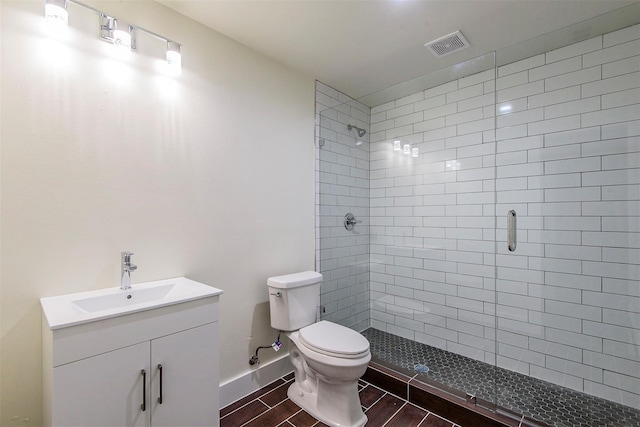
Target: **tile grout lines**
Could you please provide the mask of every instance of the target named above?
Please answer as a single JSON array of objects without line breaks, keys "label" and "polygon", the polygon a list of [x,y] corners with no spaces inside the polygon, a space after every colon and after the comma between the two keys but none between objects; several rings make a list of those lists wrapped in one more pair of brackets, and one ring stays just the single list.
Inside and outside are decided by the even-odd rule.
[{"label": "tile grout lines", "polygon": [[[286,399],[279,401],[276,405],[272,406],[265,402],[262,398],[266,395],[277,390],[282,387],[287,386],[292,380],[285,380],[282,378],[278,378],[284,381],[282,384],[272,389],[265,392],[254,399],[247,402],[243,405],[224,415],[220,420],[221,421],[225,418],[229,417],[233,414],[245,408],[252,403],[258,401],[264,405],[267,409],[254,417],[244,422],[242,425],[244,425],[254,420],[268,411],[283,403]],[[267,385],[273,384],[273,382]],[[300,412],[299,410],[296,414]]]},{"label": "tile grout lines", "polygon": [[[382,427],[390,426],[390,421],[406,406],[410,405],[423,410],[427,413],[417,425],[418,427],[431,415],[444,420],[450,423],[452,427],[460,427],[459,425],[434,413],[411,402],[393,394],[377,386],[367,382],[365,387],[371,387],[380,390],[383,394],[368,407],[362,407],[365,408],[365,413],[374,406],[387,395],[400,398],[404,402],[402,406],[391,416],[389,418]],[[407,392],[409,392],[409,381],[407,384]],[[415,379],[418,375],[417,373],[411,380]]]},{"label": "tile grout lines", "polygon": [[[249,425],[268,412],[276,408],[289,400],[286,396],[281,400],[274,404],[273,399],[265,399],[266,396],[291,385],[293,378],[286,380],[282,377],[283,383],[263,393],[223,416],[220,421],[246,408],[252,403],[259,402],[264,408],[264,410],[250,419],[244,421],[240,426],[245,426]],[[395,417],[408,406],[412,406],[425,411],[425,414],[416,426],[423,425],[425,421],[432,415],[442,418],[432,412],[419,407],[412,403],[404,399],[400,399],[403,403],[395,412],[389,415],[389,417],[381,427],[391,427],[393,418]],[[370,383],[360,380],[359,384],[359,393],[367,387],[378,390],[379,396],[367,406],[362,405],[365,414],[387,396],[396,397],[396,396]],[[292,420],[301,413],[306,411],[300,409],[284,420],[278,423],[277,426],[288,427],[297,425]],[[314,424],[307,424],[311,427],[322,425],[321,421],[315,420]],[[452,427],[460,427],[460,426],[447,420]],[[272,405],[267,402],[272,400]]]}]

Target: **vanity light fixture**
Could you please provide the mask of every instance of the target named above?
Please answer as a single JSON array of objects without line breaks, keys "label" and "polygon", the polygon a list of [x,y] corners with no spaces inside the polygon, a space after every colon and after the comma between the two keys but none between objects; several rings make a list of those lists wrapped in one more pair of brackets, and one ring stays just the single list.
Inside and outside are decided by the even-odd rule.
[{"label": "vanity light fixture", "polygon": [[415,147],[413,148],[412,149],[412,157],[417,158],[419,155],[419,148]]},{"label": "vanity light fixture", "polygon": [[410,144],[404,144],[403,147],[403,153],[407,155],[411,153],[411,148]]},{"label": "vanity light fixture", "polygon": [[394,147],[394,151],[400,151],[401,149],[401,141],[399,140],[395,140],[393,141]]},{"label": "vanity light fixture", "polygon": [[45,17],[47,22],[57,26],[68,25],[68,16],[67,5],[70,3],[90,10],[98,14],[99,18],[99,38],[110,43],[124,51],[136,50],[136,32],[141,31],[165,42],[166,44],[166,60],[169,67],[173,74],[179,74],[181,67],[181,44],[148,30],[130,24],[121,19],[109,15],[90,6],[78,2],[74,0],[45,0]]}]

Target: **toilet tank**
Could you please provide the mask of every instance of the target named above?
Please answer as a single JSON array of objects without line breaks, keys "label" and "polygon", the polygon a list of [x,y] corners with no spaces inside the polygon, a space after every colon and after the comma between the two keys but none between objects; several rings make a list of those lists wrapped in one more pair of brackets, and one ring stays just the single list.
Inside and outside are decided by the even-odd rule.
[{"label": "toilet tank", "polygon": [[285,331],[294,331],[311,324],[315,323],[320,294],[320,287],[323,276],[315,271],[302,272],[269,278],[267,282],[269,294],[271,325],[274,329]]}]

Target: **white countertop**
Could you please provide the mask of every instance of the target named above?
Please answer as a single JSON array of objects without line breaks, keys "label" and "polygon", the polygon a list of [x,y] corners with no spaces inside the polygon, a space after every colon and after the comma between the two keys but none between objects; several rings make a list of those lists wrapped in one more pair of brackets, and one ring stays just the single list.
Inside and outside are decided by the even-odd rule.
[{"label": "white countertop", "polygon": [[133,284],[130,290],[123,290],[117,287],[50,297],[40,298],[41,305],[50,329],[54,330],[119,316],[200,299],[222,295],[223,291],[214,287],[182,277],[137,284]]}]

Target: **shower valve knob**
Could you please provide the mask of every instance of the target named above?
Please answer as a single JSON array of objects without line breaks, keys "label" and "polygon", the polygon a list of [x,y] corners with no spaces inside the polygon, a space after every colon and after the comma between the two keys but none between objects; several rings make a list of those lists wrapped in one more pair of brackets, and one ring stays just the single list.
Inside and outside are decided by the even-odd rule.
[{"label": "shower valve knob", "polygon": [[355,224],[360,223],[363,221],[357,220],[356,220],[354,215],[350,212],[345,215],[344,220],[344,227],[349,231],[353,230]]}]

